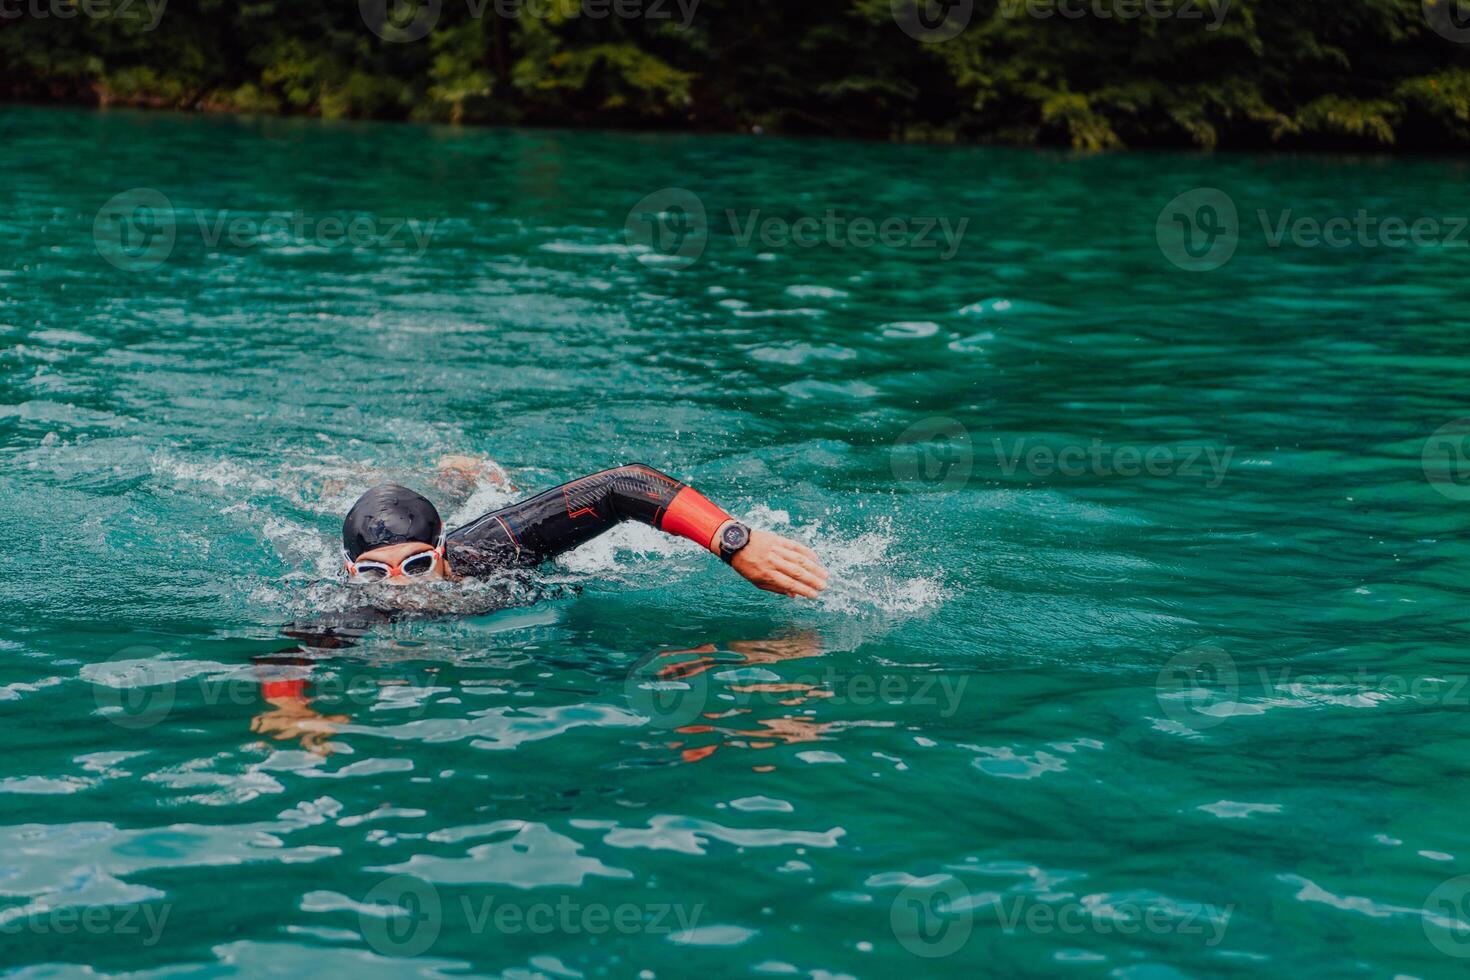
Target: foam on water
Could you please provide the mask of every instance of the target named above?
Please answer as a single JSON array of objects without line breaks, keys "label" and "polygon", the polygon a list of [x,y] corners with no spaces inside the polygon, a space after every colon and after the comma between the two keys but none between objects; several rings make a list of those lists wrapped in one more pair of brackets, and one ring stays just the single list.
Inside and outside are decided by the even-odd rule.
[{"label": "foam on water", "polygon": [[831,574],[828,587],[815,602],[824,611],[847,614],[913,615],[937,609],[946,598],[942,572],[912,575],[894,552],[901,542],[892,518],[884,515],[873,520],[870,530],[854,534],[840,530],[836,522],[819,521],[796,526],[787,511],[757,504],[748,514],[751,524],[791,536],[815,550]]}]

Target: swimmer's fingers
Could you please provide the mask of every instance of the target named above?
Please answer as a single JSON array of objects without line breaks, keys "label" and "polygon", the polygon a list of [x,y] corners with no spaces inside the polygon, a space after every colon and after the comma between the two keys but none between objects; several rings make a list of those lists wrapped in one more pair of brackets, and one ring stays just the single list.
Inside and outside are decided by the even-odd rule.
[{"label": "swimmer's fingers", "polygon": [[788,549],[778,553],[785,559],[803,568],[810,574],[825,584],[829,577],[829,573],[819,560],[813,557],[809,557],[809,551]]},{"label": "swimmer's fingers", "polygon": [[826,587],[826,580],[815,571],[805,565],[778,556],[774,562],[774,568],[801,586],[812,593],[806,597],[813,598]]},{"label": "swimmer's fingers", "polygon": [[742,570],[741,574],[757,587],[763,590],[792,597],[801,596],[808,598],[816,598],[817,591],[803,584],[768,563],[759,569]]},{"label": "swimmer's fingers", "polygon": [[773,570],[768,573],[769,585],[757,582],[758,586],[764,589],[794,597],[800,597],[814,599],[818,597],[818,589],[780,571]]},{"label": "swimmer's fingers", "polygon": [[820,559],[814,550],[807,546],[801,543],[791,539],[786,539],[789,544],[798,552],[813,562],[820,566]]},{"label": "swimmer's fingers", "polygon": [[793,596],[814,598],[826,584],[818,569],[809,566],[810,560],[793,547],[793,543],[777,535],[758,530],[752,531],[748,545],[735,555],[731,562],[733,569],[761,589]]},{"label": "swimmer's fingers", "polygon": [[799,542],[789,538],[773,535],[774,543],[773,550],[787,558],[809,567],[823,578],[827,577],[827,572],[816,553],[809,547]]}]

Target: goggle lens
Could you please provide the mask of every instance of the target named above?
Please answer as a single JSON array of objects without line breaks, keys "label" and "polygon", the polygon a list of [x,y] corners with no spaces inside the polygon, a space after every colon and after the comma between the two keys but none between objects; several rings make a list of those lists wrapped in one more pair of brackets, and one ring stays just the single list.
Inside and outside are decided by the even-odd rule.
[{"label": "goggle lens", "polygon": [[401,563],[400,568],[404,575],[411,576],[418,576],[427,574],[433,570],[437,556],[433,551],[427,551],[410,557]]}]

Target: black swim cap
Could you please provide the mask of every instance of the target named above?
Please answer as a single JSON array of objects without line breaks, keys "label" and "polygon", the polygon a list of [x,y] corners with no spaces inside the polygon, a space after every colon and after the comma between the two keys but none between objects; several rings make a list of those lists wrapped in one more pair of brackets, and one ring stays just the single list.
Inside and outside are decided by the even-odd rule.
[{"label": "black swim cap", "polygon": [[420,494],[396,484],[384,484],[373,488],[362,495],[347,514],[343,526],[343,544],[350,558],[355,561],[364,552],[386,545],[408,542],[421,542],[437,545],[443,524],[434,505]]}]

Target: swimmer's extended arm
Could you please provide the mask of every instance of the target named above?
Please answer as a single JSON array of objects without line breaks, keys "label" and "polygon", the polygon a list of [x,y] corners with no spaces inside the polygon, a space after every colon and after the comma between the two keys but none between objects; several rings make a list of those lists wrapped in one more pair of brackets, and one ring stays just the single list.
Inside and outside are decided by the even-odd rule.
[{"label": "swimmer's extended arm", "polygon": [[[447,535],[449,565],[457,575],[480,576],[508,567],[534,565],[588,541],[623,520],[632,519],[691,540],[715,552],[718,533],[732,517],[693,488],[641,463],[608,469],[568,483],[482,517]],[[792,595],[815,596],[825,585],[826,574],[813,552],[797,543],[766,532],[752,531],[750,543],[735,556],[731,567],[761,588]]]}]

